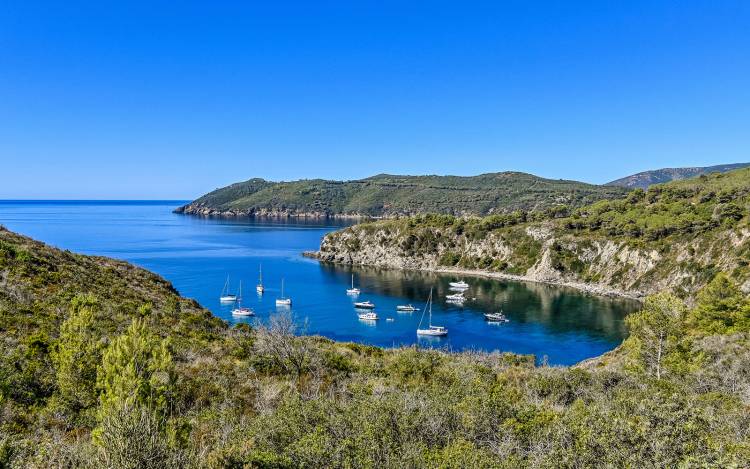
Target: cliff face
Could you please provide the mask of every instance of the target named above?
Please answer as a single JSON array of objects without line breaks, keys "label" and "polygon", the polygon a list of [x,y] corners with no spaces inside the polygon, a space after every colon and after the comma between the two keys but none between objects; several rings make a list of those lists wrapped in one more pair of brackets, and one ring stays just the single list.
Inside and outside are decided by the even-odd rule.
[{"label": "cliff face", "polygon": [[[313,255],[322,261],[345,264],[376,266],[387,268],[460,272],[565,285],[596,293],[640,297],[663,290],[672,290],[689,297],[713,277],[717,271],[735,271],[742,263],[734,252],[750,238],[750,230],[725,230],[708,239],[695,239],[671,244],[667,249],[639,247],[627,241],[577,236],[562,232],[550,221],[491,232],[481,239],[473,239],[470,235],[433,227],[406,228],[393,221],[355,226],[330,234],[324,238],[319,251]],[[750,290],[750,283],[745,282],[743,289]]]}]

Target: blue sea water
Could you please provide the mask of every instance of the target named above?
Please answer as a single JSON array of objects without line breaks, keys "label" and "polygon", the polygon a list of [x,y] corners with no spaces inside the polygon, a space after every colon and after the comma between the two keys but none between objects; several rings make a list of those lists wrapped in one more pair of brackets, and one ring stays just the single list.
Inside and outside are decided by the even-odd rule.
[{"label": "blue sea water", "polygon": [[[546,359],[550,364],[570,364],[602,354],[618,345],[625,336],[623,318],[639,306],[635,302],[587,295],[571,289],[529,283],[501,281],[467,277],[470,288],[466,296],[471,298],[463,307],[447,303],[448,285],[456,277],[424,273],[327,265],[301,256],[302,251],[316,249],[325,234],[344,225],[328,221],[316,222],[202,218],[173,214],[172,210],[184,202],[177,201],[0,201],[0,223],[10,229],[61,248],[82,253],[108,256],[126,260],[160,274],[171,282],[185,296],[193,298],[220,318],[233,322],[263,321],[276,311],[275,300],[280,294],[281,278],[285,278],[285,293],[293,299],[292,313],[308,333],[326,336],[336,340],[361,342],[385,347],[416,344],[457,350],[472,349],[490,351],[497,350],[536,355],[538,360]],[[408,303],[423,308],[430,289],[434,288],[433,324],[446,326],[450,332],[446,338],[417,338],[416,331],[422,312],[396,313],[396,305]],[[222,305],[218,299],[228,276],[233,293],[243,281],[243,306],[253,307],[257,314],[256,318],[234,319],[231,315],[232,305]],[[354,298],[346,294],[352,274],[363,293],[356,299],[374,301],[380,320],[373,322],[359,320],[353,307]],[[482,313],[504,310],[511,322],[500,324],[486,323]],[[254,292],[261,264],[266,291],[261,297]]]}]

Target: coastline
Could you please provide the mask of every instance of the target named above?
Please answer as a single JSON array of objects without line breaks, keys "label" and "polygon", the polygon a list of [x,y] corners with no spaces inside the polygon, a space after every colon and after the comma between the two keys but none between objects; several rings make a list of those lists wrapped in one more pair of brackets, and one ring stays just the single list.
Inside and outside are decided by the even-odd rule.
[{"label": "coastline", "polygon": [[323,219],[344,220],[368,220],[385,218],[358,214],[335,214],[323,212],[303,212],[271,210],[258,210],[254,209],[244,210],[223,210],[202,206],[196,206],[190,204],[173,209],[173,213],[185,215],[204,217],[231,218],[245,217],[248,218],[265,218],[282,219],[286,218],[299,219],[312,219],[319,220]]},{"label": "coastline", "polygon": [[[638,301],[642,301],[646,295],[641,292],[630,292],[595,284],[591,284],[583,282],[575,282],[553,279],[536,278],[527,276],[479,270],[442,267],[428,267],[413,269],[393,266],[391,267],[385,267],[396,270],[408,270],[426,272],[441,274],[451,274],[465,276],[488,278],[498,280],[507,280],[519,282],[526,282],[570,288],[592,295],[614,298],[620,298]],[[321,262],[341,265],[343,264],[321,259],[319,251],[306,251],[301,254],[305,257],[317,259]],[[367,264],[348,264],[351,265],[358,265],[367,266]],[[384,267],[379,266],[372,265],[372,267]]]}]

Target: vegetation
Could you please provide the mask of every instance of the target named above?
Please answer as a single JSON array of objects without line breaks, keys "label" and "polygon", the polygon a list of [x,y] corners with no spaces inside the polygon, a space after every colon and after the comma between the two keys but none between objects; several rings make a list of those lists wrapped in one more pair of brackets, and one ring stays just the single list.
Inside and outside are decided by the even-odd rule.
[{"label": "vegetation", "polygon": [[637,188],[646,189],[653,185],[679,180],[691,178],[702,175],[706,175],[717,172],[721,173],[743,168],[750,166],[750,163],[739,163],[735,164],[728,164],[703,167],[667,168],[642,172],[618,179],[605,185],[616,186],[634,189]]},{"label": "vegetation", "polygon": [[750,359],[750,302],[727,275],[718,275],[699,295],[694,308],[667,294],[652,298],[630,320],[631,335],[619,350],[576,368],[535,367],[533,357],[494,353],[456,353],[410,348],[386,350],[369,346],[296,335],[301,318],[281,315],[258,327],[229,327],[191,301],[181,298],[168,283],[153,274],[118,261],[63,252],[0,229],[0,454],[0,467],[103,467],[107,468],[218,467],[743,467],[750,464]]},{"label": "vegetation", "polygon": [[598,186],[572,181],[543,179],[529,174],[507,172],[485,174],[472,177],[442,176],[406,176],[380,175],[361,180],[347,181],[307,180],[276,183],[255,179],[221,188],[203,196],[177,211],[186,213],[221,212],[252,214],[272,213],[338,215],[387,216],[427,213],[440,213],[460,215],[483,215],[521,210],[539,210],[562,205],[577,207],[602,199],[621,197],[627,191],[617,187]]},{"label": "vegetation", "polygon": [[460,217],[430,214],[401,219],[365,223],[328,235],[321,247],[321,259],[336,260],[337,255],[345,253],[356,261],[360,253],[366,253],[375,236],[380,247],[388,247],[394,256],[418,259],[421,265],[430,265],[433,255],[438,265],[524,274],[533,266],[543,266],[547,276],[555,275],[577,281],[598,282],[624,290],[656,291],[667,287],[689,297],[721,270],[727,272],[733,280],[742,284],[750,279],[750,211],[750,167],[723,174],[719,173],[632,191],[625,198],[599,201],[583,207],[556,206],[534,211],[521,210],[484,217]]}]

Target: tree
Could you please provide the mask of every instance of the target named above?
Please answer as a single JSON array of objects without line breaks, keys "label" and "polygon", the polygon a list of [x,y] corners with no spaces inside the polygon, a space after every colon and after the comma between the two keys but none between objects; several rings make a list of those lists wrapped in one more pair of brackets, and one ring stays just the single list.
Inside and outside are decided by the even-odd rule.
[{"label": "tree", "polygon": [[689,321],[692,328],[702,335],[723,334],[750,330],[750,306],[743,293],[735,283],[724,273],[718,273],[713,280],[698,293],[696,307],[690,314]]},{"label": "tree", "polygon": [[78,294],[71,302],[70,313],[67,319],[62,323],[56,348],[52,351],[51,356],[55,368],[57,385],[64,404],[70,409],[75,412],[92,407],[96,404],[96,386],[97,368],[101,355],[101,344],[94,328],[94,312],[97,306],[97,300],[91,295]]},{"label": "tree", "polygon": [[664,363],[669,354],[676,351],[679,343],[679,339],[687,309],[685,303],[677,297],[667,293],[661,293],[647,297],[642,310],[629,316],[626,320],[631,335],[626,341],[625,346],[637,360],[640,367],[647,373],[661,379],[664,372]]},{"label": "tree", "polygon": [[270,317],[268,325],[261,326],[257,329],[255,345],[257,352],[270,358],[275,366],[288,373],[293,373],[298,379],[310,364],[312,350],[307,340],[294,337],[297,327],[290,312],[281,312]]},{"label": "tree", "polygon": [[167,415],[175,382],[174,367],[168,342],[153,334],[142,320],[135,319],[125,333],[114,340],[104,353],[98,375],[98,385],[101,390],[100,401],[100,422],[109,411],[127,406],[143,406],[161,415]]}]

